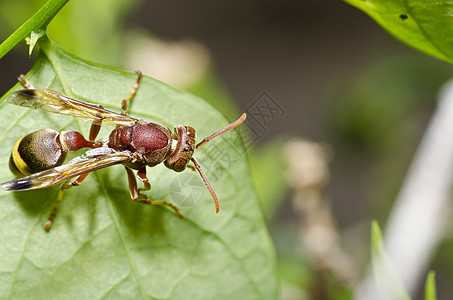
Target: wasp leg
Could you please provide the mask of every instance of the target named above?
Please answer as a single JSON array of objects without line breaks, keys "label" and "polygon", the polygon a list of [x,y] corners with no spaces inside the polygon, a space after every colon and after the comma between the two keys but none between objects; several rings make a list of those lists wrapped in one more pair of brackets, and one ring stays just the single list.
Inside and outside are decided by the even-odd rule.
[{"label": "wasp leg", "polygon": [[127,111],[128,103],[135,95],[139,87],[142,76],[142,72],[141,71],[137,71],[137,78],[135,83],[131,92],[126,98],[122,100],[121,109],[122,107],[121,115],[127,116]]},{"label": "wasp leg", "polygon": [[[122,102],[121,109],[122,107],[121,115],[127,116],[127,109],[128,103],[135,95],[139,87],[142,76],[142,73],[139,71],[137,71],[137,78],[132,90],[130,93]],[[89,137],[89,141],[94,141],[96,138],[101,128],[101,126],[102,120],[100,115],[99,120],[94,120],[90,129]]]},{"label": "wasp leg", "polygon": [[45,231],[49,231],[52,225],[59,207],[61,203],[63,195],[64,190],[66,190],[74,186],[79,186],[83,181],[90,173],[86,173],[81,175],[74,181],[69,183],[63,183],[59,191],[56,202],[47,220],[43,225],[43,227]]},{"label": "wasp leg", "polygon": [[139,170],[138,169],[137,175],[139,179],[143,182],[144,186],[143,188],[139,188],[138,190],[139,196],[145,197],[147,196],[139,192],[144,191],[146,191],[151,189],[151,184],[150,186],[149,180],[146,175],[146,167],[144,167]]},{"label": "wasp leg", "polygon": [[101,125],[102,121],[100,120],[94,120],[91,126],[89,136],[89,141],[94,142],[101,128]]},{"label": "wasp leg", "polygon": [[18,78],[18,79],[23,85],[29,89],[35,89],[33,85],[28,81],[25,78],[23,74],[20,74]]},{"label": "wasp leg", "polygon": [[147,195],[139,192],[145,190],[150,190],[151,186],[147,177],[146,176],[146,171],[142,170],[146,168],[139,169],[138,173],[139,179],[144,182],[145,188],[137,188],[137,184],[135,176],[132,170],[125,166],[128,177],[130,194],[133,201],[139,203],[149,205],[164,205],[169,207],[173,209],[178,215],[182,219],[186,217],[180,212],[180,210],[178,207],[166,201],[161,201],[153,200],[149,199]]}]

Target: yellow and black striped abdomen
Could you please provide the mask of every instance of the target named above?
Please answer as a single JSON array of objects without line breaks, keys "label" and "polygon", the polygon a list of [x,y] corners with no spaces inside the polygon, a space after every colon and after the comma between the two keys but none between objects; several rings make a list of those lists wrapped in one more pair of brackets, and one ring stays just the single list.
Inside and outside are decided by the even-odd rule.
[{"label": "yellow and black striped abdomen", "polygon": [[16,176],[28,175],[55,167],[62,164],[66,157],[66,151],[63,151],[59,139],[58,140],[59,134],[57,131],[50,129],[43,129],[29,134],[18,140],[15,144],[12,151],[9,164],[10,169]]}]

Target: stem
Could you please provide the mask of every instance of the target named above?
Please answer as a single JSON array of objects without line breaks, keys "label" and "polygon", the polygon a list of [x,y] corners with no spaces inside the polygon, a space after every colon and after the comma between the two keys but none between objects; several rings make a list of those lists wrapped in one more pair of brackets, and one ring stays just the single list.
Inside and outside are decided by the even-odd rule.
[{"label": "stem", "polygon": [[22,40],[29,36],[33,32],[38,32],[45,29],[49,23],[54,17],[63,7],[69,0],[50,0],[42,7],[29,19],[7,38],[0,46],[0,59]]}]

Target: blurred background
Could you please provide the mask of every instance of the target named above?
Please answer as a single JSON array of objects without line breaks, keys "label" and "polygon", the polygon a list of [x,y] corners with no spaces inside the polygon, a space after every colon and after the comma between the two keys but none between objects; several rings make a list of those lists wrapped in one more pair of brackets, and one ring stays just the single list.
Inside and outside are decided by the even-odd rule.
[{"label": "blurred background", "polygon": [[[48,34],[51,39],[67,50],[85,59],[134,71],[140,69],[146,74],[204,98],[232,120],[245,110],[249,115],[248,124],[250,138],[246,143],[257,193],[260,197],[266,221],[276,247],[282,299],[351,299],[354,285],[362,278],[369,260],[370,222],[374,219],[384,226],[410,162],[435,106],[439,89],[453,74],[451,66],[420,53],[395,40],[363,13],[339,0],[200,1],[80,0],[69,2],[50,25]],[[36,11],[45,1],[32,0],[0,1],[0,37],[2,41]],[[29,71],[34,59],[27,59],[28,49],[24,42],[0,60],[0,93],[4,93],[15,84],[17,75]],[[439,299],[452,299],[453,291],[448,279],[453,277],[453,260],[449,254],[453,247],[450,237],[446,237],[431,261],[430,269],[436,269]]]}]

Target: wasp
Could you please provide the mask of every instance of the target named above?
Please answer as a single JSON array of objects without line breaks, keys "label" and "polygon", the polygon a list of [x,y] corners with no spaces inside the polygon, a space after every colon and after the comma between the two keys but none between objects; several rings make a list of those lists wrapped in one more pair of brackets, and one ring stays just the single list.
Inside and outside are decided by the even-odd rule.
[{"label": "wasp", "polygon": [[[163,162],[166,167],[177,172],[183,171],[186,167],[197,170],[214,200],[216,213],[220,210],[219,200],[198,162],[193,156],[194,151],[221,134],[236,127],[245,121],[245,113],[240,118],[196,144],[196,130],[192,127],[178,124],[172,133],[167,127],[128,116],[127,110],[128,104],[137,92],[142,76],[142,72],[137,72],[138,76],[130,94],[121,103],[121,114],[103,108],[102,106],[73,99],[53,91],[35,88],[21,74],[18,79],[27,88],[10,93],[6,98],[9,103],[25,107],[92,120],[88,140],[78,131],[66,131],[60,132],[50,129],[39,130],[21,138],[14,144],[9,163],[10,169],[16,175],[24,177],[2,183],[1,187],[8,191],[21,191],[45,188],[62,183],[54,206],[43,226],[46,231],[50,230],[65,190],[81,184],[90,172],[120,164],[124,165],[128,180],[131,199],[135,202],[150,205],[165,205],[174,210],[180,218],[184,218],[178,207],[166,201],[151,200],[144,192],[152,188],[146,173],[146,166],[152,167]],[[108,137],[100,140],[96,140],[103,122],[116,125]],[[68,152],[79,150],[83,148],[90,148],[85,153],[63,164]],[[137,176],[144,186],[138,189],[136,177],[132,170],[137,170]],[[69,180],[76,177],[74,181]]]}]

